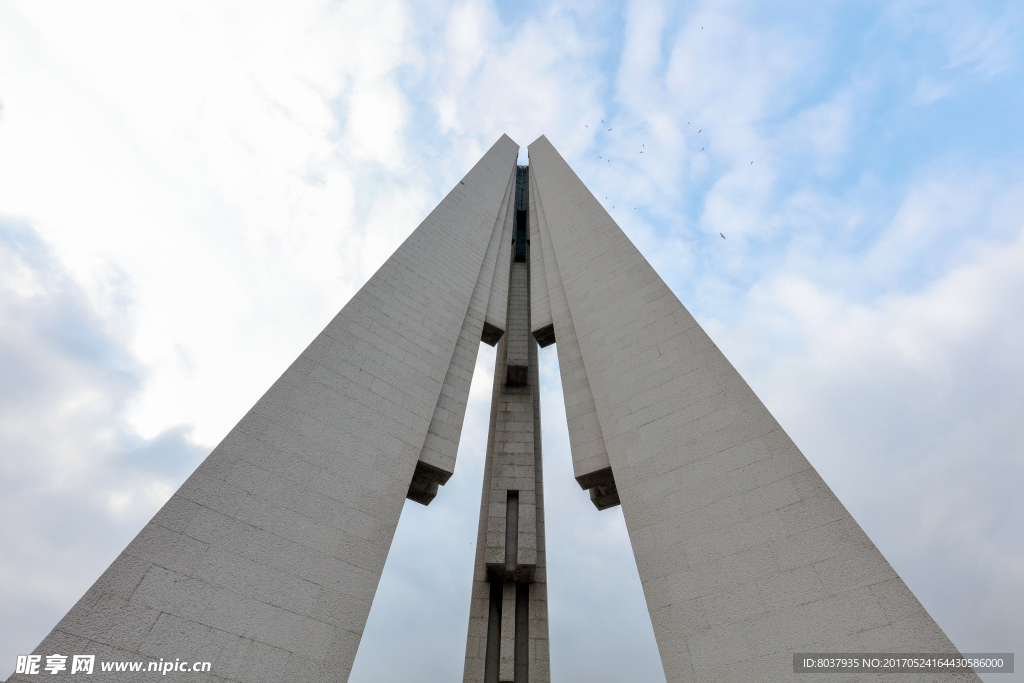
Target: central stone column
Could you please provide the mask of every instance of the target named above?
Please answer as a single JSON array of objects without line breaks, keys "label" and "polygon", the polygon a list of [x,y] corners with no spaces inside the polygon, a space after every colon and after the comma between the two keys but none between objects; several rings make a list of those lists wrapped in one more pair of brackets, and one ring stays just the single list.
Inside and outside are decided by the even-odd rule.
[{"label": "central stone column", "polygon": [[530,333],[529,168],[517,167],[514,228],[511,246],[506,332],[498,344],[476,558],[464,681],[477,683],[546,683],[550,680],[545,565],[540,416],[537,356],[538,347]]}]

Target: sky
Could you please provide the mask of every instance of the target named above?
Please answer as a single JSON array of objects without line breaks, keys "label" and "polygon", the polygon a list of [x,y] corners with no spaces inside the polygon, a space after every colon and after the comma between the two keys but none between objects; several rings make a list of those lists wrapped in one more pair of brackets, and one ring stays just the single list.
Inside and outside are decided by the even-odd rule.
[{"label": "sky", "polygon": [[[507,132],[522,148],[545,134],[756,392],[961,652],[1024,652],[1024,273],[1024,5],[1016,2],[657,2],[407,2],[403,0],[173,1],[0,0],[0,678],[41,640],[243,414],[498,137]],[[552,680],[657,682],[665,679],[620,509],[597,512],[573,480],[555,347],[541,354]],[[428,508],[407,501],[349,680],[451,681],[462,673],[494,351],[482,345],[455,474]],[[1020,674],[985,676],[986,681],[1024,680]]]}]

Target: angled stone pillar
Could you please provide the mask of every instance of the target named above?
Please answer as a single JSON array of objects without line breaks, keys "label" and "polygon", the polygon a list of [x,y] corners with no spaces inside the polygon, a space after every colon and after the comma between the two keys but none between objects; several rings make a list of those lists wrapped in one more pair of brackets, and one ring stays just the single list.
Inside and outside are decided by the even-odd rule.
[{"label": "angled stone pillar", "polygon": [[[346,682],[406,496],[427,504],[452,472],[469,389],[514,191],[518,146],[504,135],[454,188],[243,418],[37,648],[35,654],[95,654],[98,660],[145,661],[169,656],[212,661],[213,681]],[[119,680],[117,675],[95,673],[98,680]],[[30,681],[38,677],[15,675],[11,680]],[[140,674],[120,674],[124,680],[137,680]],[[504,330],[490,330],[491,344]]]},{"label": "angled stone pillar", "polygon": [[947,638],[737,372],[544,136],[528,147],[541,247],[534,260],[544,263],[546,293],[534,284],[534,336],[547,340],[551,324],[560,362],[575,475],[599,508],[621,503],[668,682],[791,680],[794,652],[957,652]]}]

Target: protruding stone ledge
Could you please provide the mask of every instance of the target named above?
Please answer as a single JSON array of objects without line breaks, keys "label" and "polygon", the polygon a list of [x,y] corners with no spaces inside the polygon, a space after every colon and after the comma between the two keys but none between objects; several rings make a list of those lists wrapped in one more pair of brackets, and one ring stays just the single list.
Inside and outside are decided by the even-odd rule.
[{"label": "protruding stone ledge", "polygon": [[607,467],[575,478],[583,489],[589,489],[591,501],[599,511],[621,504],[611,467]]},{"label": "protruding stone ledge", "polygon": [[440,485],[444,485],[452,474],[422,461],[418,461],[406,497],[425,506],[429,504],[436,496]]},{"label": "protruding stone ledge", "polygon": [[553,324],[550,324],[532,332],[535,339],[540,347],[544,348],[556,342],[554,328]]},{"label": "protruding stone ledge", "polygon": [[491,346],[495,346],[504,334],[505,331],[488,322],[485,322],[482,330],[481,341]]}]

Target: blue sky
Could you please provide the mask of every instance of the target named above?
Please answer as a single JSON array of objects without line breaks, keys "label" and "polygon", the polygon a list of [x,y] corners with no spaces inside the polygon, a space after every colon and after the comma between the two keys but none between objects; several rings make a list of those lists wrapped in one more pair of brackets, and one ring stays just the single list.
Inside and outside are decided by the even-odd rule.
[{"label": "blue sky", "polygon": [[[0,0],[0,519],[0,678],[43,637],[251,404],[502,132],[524,146],[545,133],[734,364],[961,650],[1024,652],[1023,418],[1024,388],[1024,6],[1010,2],[765,3],[761,2],[411,3],[400,0],[134,3]],[[541,355],[553,670],[556,680],[664,680],[620,512],[595,512],[571,478],[556,358],[551,348]],[[481,351],[456,474],[428,509],[407,503],[351,680],[453,680],[462,666],[493,350]]]}]

